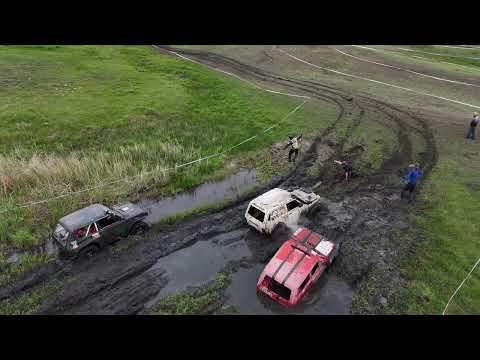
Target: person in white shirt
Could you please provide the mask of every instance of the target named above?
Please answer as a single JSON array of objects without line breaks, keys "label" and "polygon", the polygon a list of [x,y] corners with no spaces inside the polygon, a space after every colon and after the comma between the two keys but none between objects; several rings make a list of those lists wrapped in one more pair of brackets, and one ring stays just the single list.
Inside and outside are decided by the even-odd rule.
[{"label": "person in white shirt", "polygon": [[289,135],[289,140],[287,144],[284,148],[285,149],[290,146],[291,147],[289,153],[288,157],[290,163],[292,160],[292,154],[293,156],[293,161],[294,163],[296,159],[299,152],[299,141],[302,137],[302,134],[296,137]]}]

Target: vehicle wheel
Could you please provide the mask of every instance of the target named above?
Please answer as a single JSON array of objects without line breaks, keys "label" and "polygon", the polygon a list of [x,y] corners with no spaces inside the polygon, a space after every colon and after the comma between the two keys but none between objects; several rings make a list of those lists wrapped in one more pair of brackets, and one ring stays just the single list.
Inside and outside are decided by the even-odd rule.
[{"label": "vehicle wheel", "polygon": [[90,259],[94,257],[99,251],[99,247],[94,245],[89,245],[80,252],[80,257],[83,258]]},{"label": "vehicle wheel", "polygon": [[273,230],[270,236],[273,237],[285,236],[288,238],[290,232],[291,232],[289,228],[285,223],[281,222],[277,224]]},{"label": "vehicle wheel", "polygon": [[319,215],[326,214],[328,213],[328,209],[326,208],[324,204],[317,201],[315,204],[314,204],[307,210],[306,215],[307,218],[314,218]]},{"label": "vehicle wheel", "polygon": [[130,235],[141,235],[145,234],[148,230],[148,225],[142,222],[138,222],[134,224],[130,232]]},{"label": "vehicle wheel", "polygon": [[305,215],[308,217],[314,216],[316,212],[320,210],[320,207],[318,203],[312,205],[307,211]]},{"label": "vehicle wheel", "polygon": [[338,257],[339,251],[339,249],[338,249],[335,255],[331,261],[328,267],[328,269],[330,272],[332,267],[336,261]]}]

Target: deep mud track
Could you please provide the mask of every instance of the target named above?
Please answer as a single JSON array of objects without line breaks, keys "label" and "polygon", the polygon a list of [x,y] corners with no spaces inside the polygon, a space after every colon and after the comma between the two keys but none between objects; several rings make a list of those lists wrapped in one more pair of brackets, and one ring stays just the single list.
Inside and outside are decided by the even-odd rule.
[{"label": "deep mud track", "polygon": [[[365,96],[356,95],[340,89],[314,82],[298,80],[270,73],[217,54],[195,51],[174,50],[200,62],[232,72],[247,79],[266,84],[275,84],[298,94],[308,95],[316,101],[327,101],[338,106],[338,118],[328,127],[320,132],[310,147],[305,150],[295,168],[263,185],[254,192],[219,210],[186,219],[171,225],[161,226],[128,249],[117,253],[106,250],[90,261],[70,262],[57,261],[29,275],[7,288],[0,290],[0,300],[21,296],[46,283],[61,283],[61,288],[54,296],[43,303],[39,312],[50,314],[143,314],[160,298],[170,293],[184,290],[189,286],[198,286],[214,278],[216,273],[229,265],[236,264],[236,271],[232,276],[232,283],[225,293],[225,302],[234,305],[240,313],[280,313],[339,314],[358,311],[359,304],[363,304],[362,312],[380,312],[379,296],[388,299],[393,287],[401,285],[401,279],[396,266],[397,260],[407,255],[413,244],[396,241],[393,235],[408,228],[406,213],[410,205],[399,200],[400,176],[410,161],[421,161],[426,177],[435,164],[437,155],[433,137],[426,122],[408,111]],[[314,287],[303,303],[295,310],[282,309],[257,296],[255,290],[256,280],[264,264],[285,239],[285,233],[266,238],[256,233],[245,224],[244,213],[250,199],[275,186],[286,188],[298,187],[311,188],[322,181],[314,190],[323,197],[318,207],[299,222],[341,244],[339,256],[329,272]],[[395,131],[399,145],[377,172],[353,179],[348,185],[338,179],[339,172],[333,172],[332,159],[342,154],[349,154],[353,160],[363,151],[357,147],[345,148],[346,141],[366,116]],[[339,141],[332,142],[328,138],[340,124],[347,129]],[[421,140],[422,151],[414,154],[411,133]],[[325,159],[325,148],[332,150]]]}]

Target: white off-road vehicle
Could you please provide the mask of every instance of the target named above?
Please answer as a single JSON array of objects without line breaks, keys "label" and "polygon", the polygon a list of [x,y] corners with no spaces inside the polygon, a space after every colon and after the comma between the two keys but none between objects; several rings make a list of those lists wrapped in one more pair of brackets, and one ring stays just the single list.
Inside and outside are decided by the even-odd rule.
[{"label": "white off-road vehicle", "polygon": [[308,193],[300,189],[289,191],[278,188],[274,188],[260,196],[250,202],[245,215],[246,220],[248,224],[256,229],[260,232],[268,235],[272,234],[276,227],[282,223],[286,225],[290,223],[296,223],[301,213],[308,211],[321,198],[313,192]]}]

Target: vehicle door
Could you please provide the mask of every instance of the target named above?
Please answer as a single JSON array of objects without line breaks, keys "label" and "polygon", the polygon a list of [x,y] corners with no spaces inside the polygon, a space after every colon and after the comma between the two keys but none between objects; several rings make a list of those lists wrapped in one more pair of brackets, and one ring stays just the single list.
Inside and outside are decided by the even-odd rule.
[{"label": "vehicle door", "polygon": [[298,218],[300,214],[303,209],[304,204],[299,201],[295,199],[293,199],[288,202],[287,202],[286,206],[288,214],[288,218],[293,220],[298,219]]},{"label": "vehicle door", "polygon": [[119,216],[113,213],[109,213],[104,217],[99,219],[95,222],[102,242],[105,244],[113,243],[114,242],[125,236],[124,232],[125,232],[126,221]]},{"label": "vehicle door", "polygon": [[287,211],[285,205],[284,205],[277,207],[272,210],[271,211],[268,218],[269,220],[269,224],[272,229],[280,222],[284,222],[288,216]]}]

